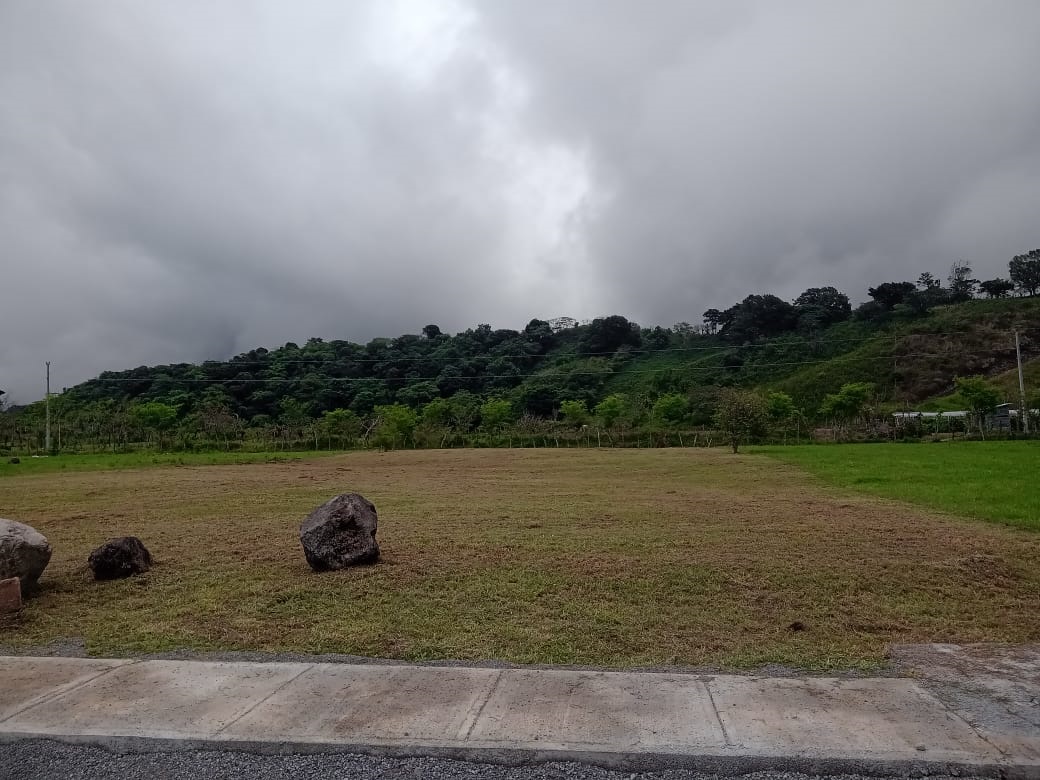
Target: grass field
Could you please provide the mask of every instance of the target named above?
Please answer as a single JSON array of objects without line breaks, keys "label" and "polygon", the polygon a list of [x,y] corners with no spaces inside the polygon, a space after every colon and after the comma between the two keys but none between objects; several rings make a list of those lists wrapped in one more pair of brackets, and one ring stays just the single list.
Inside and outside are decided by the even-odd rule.
[{"label": "grass field", "polygon": [[884,444],[801,446],[757,448],[753,450],[805,469],[832,484],[876,495],[907,501],[977,519],[995,521],[1040,531],[1040,441],[946,442],[932,444]]},{"label": "grass field", "polygon": [[[620,667],[673,664],[752,667],[773,661],[806,668],[867,667],[879,663],[889,642],[1040,640],[1040,534],[994,524],[968,521],[837,489],[769,457],[691,450],[491,450],[363,452],[303,461],[108,471],[66,471],[8,476],[0,481],[2,514],[30,523],[47,535],[56,550],[41,591],[20,614],[0,621],[0,644],[24,648],[80,637],[94,655],[177,649],[333,652],[408,659],[499,659],[516,662],[593,664]],[[383,560],[379,565],[317,575],[308,570],[298,544],[297,527],[308,511],[337,492],[359,490],[378,506]],[[158,561],[150,573],[124,582],[94,583],[85,564],[89,551],[106,538],[126,533],[142,537]]]}]

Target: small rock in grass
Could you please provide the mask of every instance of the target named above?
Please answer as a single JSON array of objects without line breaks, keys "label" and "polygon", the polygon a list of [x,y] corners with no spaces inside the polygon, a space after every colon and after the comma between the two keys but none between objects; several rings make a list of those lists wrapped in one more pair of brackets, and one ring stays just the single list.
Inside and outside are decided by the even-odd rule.
[{"label": "small rock in grass", "polygon": [[46,538],[30,526],[14,521],[0,518],[0,579],[16,577],[20,580],[21,591],[24,595],[34,589],[40,576],[50,560],[52,551]]},{"label": "small rock in grass", "polygon": [[17,611],[21,609],[22,605],[20,580],[16,577],[0,580],[0,614]]},{"label": "small rock in grass", "polygon": [[358,493],[348,493],[336,496],[310,513],[300,527],[300,538],[307,562],[314,571],[336,570],[355,565],[375,562],[379,556],[379,547],[376,541],[377,515],[374,505]]},{"label": "small rock in grass", "polygon": [[149,571],[152,561],[150,553],[139,538],[131,536],[110,539],[92,552],[87,560],[96,580],[108,580],[124,578]]},{"label": "small rock in grass", "polygon": [[807,626],[801,621],[796,620],[789,625],[788,628],[790,631],[797,632],[803,631],[807,629]]}]

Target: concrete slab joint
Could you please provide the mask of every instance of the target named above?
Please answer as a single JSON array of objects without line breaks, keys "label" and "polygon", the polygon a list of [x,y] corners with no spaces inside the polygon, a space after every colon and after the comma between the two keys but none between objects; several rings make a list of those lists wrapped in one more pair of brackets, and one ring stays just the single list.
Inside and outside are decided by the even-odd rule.
[{"label": "concrete slab joint", "polygon": [[59,658],[0,658],[0,741],[37,737],[93,742],[121,748],[231,748],[270,751],[352,751],[516,761],[574,759],[633,769],[691,765],[706,769],[795,768],[809,770],[874,767],[967,768],[977,774],[997,774],[1013,766],[1019,776],[1040,776],[1040,736],[1015,735],[1003,752],[942,701],[910,679],[779,678],[531,669],[503,669],[364,664],[141,661]]}]

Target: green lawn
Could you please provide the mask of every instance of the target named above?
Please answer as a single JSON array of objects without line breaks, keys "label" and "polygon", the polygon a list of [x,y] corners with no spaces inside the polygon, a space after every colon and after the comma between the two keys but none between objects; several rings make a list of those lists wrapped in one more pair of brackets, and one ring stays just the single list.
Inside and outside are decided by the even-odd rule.
[{"label": "green lawn", "polygon": [[314,452],[215,452],[191,453],[168,453],[140,452],[136,453],[85,454],[38,457],[18,456],[19,463],[11,463],[11,457],[0,458],[0,477],[26,475],[64,471],[96,471],[178,466],[201,466],[283,462],[310,459],[332,453]]},{"label": "green lawn", "polygon": [[1007,524],[1040,531],[1040,441],[972,442],[974,441],[912,444],[862,444],[759,447],[752,450],[800,467],[830,483],[863,492],[914,503],[968,517]]}]

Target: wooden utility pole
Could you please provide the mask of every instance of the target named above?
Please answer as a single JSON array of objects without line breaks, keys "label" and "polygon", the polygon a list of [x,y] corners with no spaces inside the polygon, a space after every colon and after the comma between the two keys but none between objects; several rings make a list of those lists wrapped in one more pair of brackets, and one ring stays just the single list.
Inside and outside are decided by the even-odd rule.
[{"label": "wooden utility pole", "polygon": [[50,361],[46,361],[46,384],[45,407],[45,453],[50,455],[51,447],[50,412]]},{"label": "wooden utility pole", "polygon": [[1022,417],[1022,427],[1023,433],[1029,434],[1029,410],[1027,406],[1024,385],[1022,362],[1018,329],[1014,331],[1019,386],[1020,394],[1020,413]]}]

